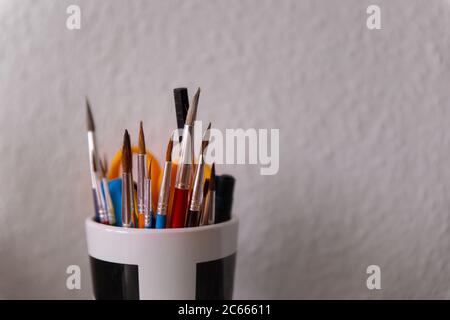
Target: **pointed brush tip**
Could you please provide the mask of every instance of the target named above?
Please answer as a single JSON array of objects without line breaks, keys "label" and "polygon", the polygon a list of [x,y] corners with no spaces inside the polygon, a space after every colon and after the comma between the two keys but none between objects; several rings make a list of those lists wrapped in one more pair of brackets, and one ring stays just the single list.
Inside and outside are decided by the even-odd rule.
[{"label": "pointed brush tip", "polygon": [[132,169],[132,154],[130,140],[129,135],[127,130],[125,130],[122,151],[122,168],[124,172],[130,173]]},{"label": "pointed brush tip", "polygon": [[188,109],[188,113],[186,118],[186,122],[184,122],[188,125],[193,125],[196,119],[200,92],[200,88],[199,87],[193,99],[193,101],[192,106]]},{"label": "pointed brush tip", "polygon": [[86,95],[86,112],[87,130],[90,131],[95,131],[95,126],[92,113],[90,104],[88,99]]},{"label": "pointed brush tip", "polygon": [[140,122],[139,139],[138,143],[139,149],[139,154],[145,154],[146,152],[145,140],[143,128],[142,121]]},{"label": "pointed brush tip", "polygon": [[167,146],[166,153],[166,162],[171,162],[172,158],[173,142],[173,141],[174,140],[170,139]]}]

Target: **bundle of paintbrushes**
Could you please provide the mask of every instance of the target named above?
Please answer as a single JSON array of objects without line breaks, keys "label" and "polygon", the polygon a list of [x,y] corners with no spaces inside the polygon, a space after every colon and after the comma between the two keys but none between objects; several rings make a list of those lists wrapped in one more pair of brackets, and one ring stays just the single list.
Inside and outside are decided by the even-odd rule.
[{"label": "bundle of paintbrushes", "polygon": [[[205,163],[205,153],[209,144],[211,123],[203,134],[200,154],[194,156],[194,123],[196,119],[200,93],[200,88],[197,91],[189,108],[187,88],[178,88],[174,90],[175,106],[178,130],[182,131],[182,135],[171,134],[167,147],[164,164],[161,170],[156,159],[146,148],[144,131],[142,120],[139,127],[138,143],[136,147],[132,147],[129,132],[125,130],[122,147],[112,160],[109,170],[106,157],[100,160],[95,139],[95,127],[90,104],[86,98],[89,159],[92,191],[93,195],[96,221],[103,224],[132,228],[173,228],[194,227],[222,222],[230,219],[233,190],[235,179],[230,175],[215,176],[215,163],[209,164]],[[172,162],[174,140],[180,144],[179,152]],[[137,178],[133,177],[133,156],[136,156]]]}]

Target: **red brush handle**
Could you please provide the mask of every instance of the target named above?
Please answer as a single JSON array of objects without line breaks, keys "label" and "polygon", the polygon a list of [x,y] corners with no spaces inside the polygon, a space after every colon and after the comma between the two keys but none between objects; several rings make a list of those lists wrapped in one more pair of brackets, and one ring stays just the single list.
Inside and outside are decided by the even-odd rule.
[{"label": "red brush handle", "polygon": [[185,225],[185,218],[188,205],[188,201],[189,191],[188,189],[183,189],[175,188],[174,193],[172,213],[172,228],[183,228]]}]

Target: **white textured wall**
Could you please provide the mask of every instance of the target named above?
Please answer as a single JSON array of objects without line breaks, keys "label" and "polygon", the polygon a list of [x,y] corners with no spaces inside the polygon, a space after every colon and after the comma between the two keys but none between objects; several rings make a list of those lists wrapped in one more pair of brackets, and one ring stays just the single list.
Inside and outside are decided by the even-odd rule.
[{"label": "white textured wall", "polygon": [[[260,176],[258,166],[220,166],[219,172],[230,172],[238,178],[234,210],[241,220],[235,292],[236,298],[450,298],[450,105],[449,42],[450,1],[369,1],[353,0],[337,1],[297,0],[287,1],[233,0],[222,1],[28,0],[0,0],[0,153],[0,296],[7,298],[90,298],[91,292],[83,220],[92,210],[86,145],[84,95],[90,96],[98,128],[98,141],[110,157],[120,145],[124,127],[136,137],[138,121],[144,119],[150,147],[162,157],[169,131],[175,124],[172,91],[175,86],[202,87],[200,119],[211,120],[216,128],[280,128],[280,172],[274,176]],[[70,264],[80,264],[83,274],[82,291],[65,290],[65,267]],[[372,263],[382,267],[382,290],[374,293],[365,288],[365,268]],[[80,4],[82,11],[82,30],[73,32],[65,29],[66,8],[70,4]],[[382,7],[382,31],[368,31],[365,24],[367,5],[378,4]]]}]

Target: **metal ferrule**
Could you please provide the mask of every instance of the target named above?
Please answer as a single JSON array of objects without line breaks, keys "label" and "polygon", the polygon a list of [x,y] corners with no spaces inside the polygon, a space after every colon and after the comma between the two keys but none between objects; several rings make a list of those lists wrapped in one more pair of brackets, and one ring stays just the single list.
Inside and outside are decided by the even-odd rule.
[{"label": "metal ferrule", "polygon": [[94,155],[95,147],[94,133],[92,131],[88,131],[87,136],[88,134],[88,142],[89,158],[89,162],[91,177],[91,187],[93,188],[97,186],[97,183],[95,178],[95,174],[92,161]]},{"label": "metal ferrule", "polygon": [[164,167],[163,176],[160,189],[157,206],[157,214],[164,215],[168,214],[167,213],[168,206],[168,202],[170,191],[171,176],[172,166],[172,162],[166,161]]},{"label": "metal ferrule", "polygon": [[134,214],[133,201],[134,203],[133,196],[133,186],[132,177],[131,173],[123,173],[122,176],[122,223],[123,227],[132,227],[133,225],[132,214]]},{"label": "metal ferrule", "polygon": [[101,190],[101,182],[98,178],[96,174],[94,172],[94,177],[96,185],[95,189],[98,206],[98,210],[99,218],[101,223],[108,223],[108,218],[105,199]]},{"label": "metal ferrule", "polygon": [[115,216],[114,208],[111,196],[109,190],[108,182],[106,178],[103,178],[102,181],[104,193],[105,195],[106,209],[108,217],[108,221],[110,225],[116,225]]},{"label": "metal ferrule", "polygon": [[203,156],[204,155],[200,154],[195,175],[192,192],[191,199],[191,201],[189,209],[192,211],[200,211],[203,193],[203,185],[204,169],[204,165]]},{"label": "metal ferrule", "polygon": [[180,159],[178,164],[176,182],[175,187],[181,189],[189,189],[190,187],[192,177],[193,155],[193,149],[192,136],[193,126],[185,125],[183,132],[183,137],[180,154]]},{"label": "metal ferrule", "polygon": [[214,224],[215,219],[214,208],[215,192],[213,191],[209,191],[206,196],[204,200],[204,203],[203,210],[200,221],[200,225],[203,225]]},{"label": "metal ferrule", "polygon": [[138,154],[137,157],[137,173],[138,177],[137,188],[138,213],[144,213],[144,215],[147,209],[145,201],[145,195],[144,186],[147,174],[146,163],[147,165],[147,155],[143,154]]},{"label": "metal ferrule", "polygon": [[144,210],[142,211],[144,214],[144,227],[146,228],[150,228],[151,226],[152,207],[151,194],[151,180],[147,178],[146,177],[144,184]]}]

